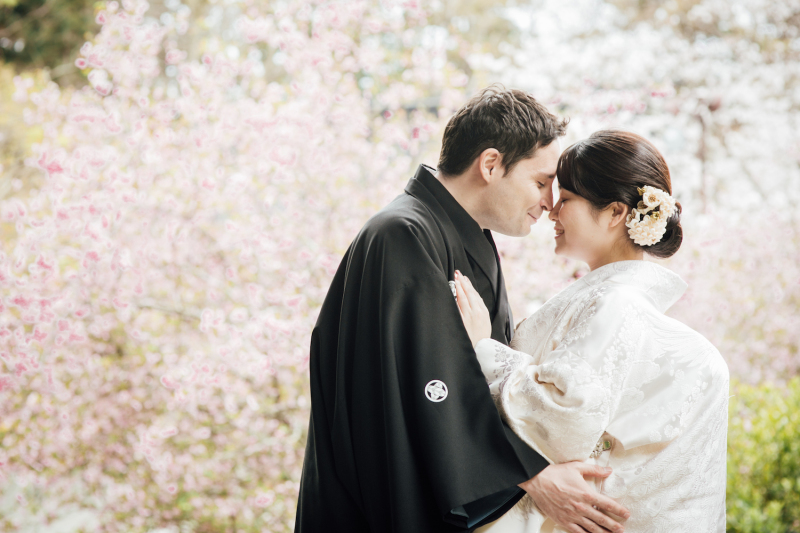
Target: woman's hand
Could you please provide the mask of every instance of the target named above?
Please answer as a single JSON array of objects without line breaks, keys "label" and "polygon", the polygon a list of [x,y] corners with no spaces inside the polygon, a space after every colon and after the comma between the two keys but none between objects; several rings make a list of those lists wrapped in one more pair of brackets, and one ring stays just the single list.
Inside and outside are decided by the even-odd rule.
[{"label": "woman's hand", "polygon": [[480,295],[473,287],[468,278],[464,276],[457,270],[455,276],[456,296],[459,309],[466,329],[474,347],[482,338],[491,338],[491,321],[489,312],[483,300]]}]

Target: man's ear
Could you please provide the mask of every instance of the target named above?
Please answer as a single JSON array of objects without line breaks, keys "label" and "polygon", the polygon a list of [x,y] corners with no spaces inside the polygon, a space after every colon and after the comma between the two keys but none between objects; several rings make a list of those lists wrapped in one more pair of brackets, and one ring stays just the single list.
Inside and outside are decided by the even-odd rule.
[{"label": "man's ear", "polygon": [[502,155],[496,148],[488,148],[481,153],[478,158],[478,163],[479,171],[483,180],[488,184],[494,179],[501,178],[504,172],[502,165]]},{"label": "man's ear", "polygon": [[625,223],[631,208],[621,202],[614,202],[606,209],[610,210],[611,218],[609,222],[609,227],[613,228]]}]

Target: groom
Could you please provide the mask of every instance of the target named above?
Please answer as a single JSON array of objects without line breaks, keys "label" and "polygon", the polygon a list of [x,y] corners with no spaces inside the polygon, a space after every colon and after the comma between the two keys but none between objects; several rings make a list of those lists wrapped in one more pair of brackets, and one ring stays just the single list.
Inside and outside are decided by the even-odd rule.
[{"label": "groom", "polygon": [[627,510],[588,487],[583,476],[605,477],[609,474],[599,467],[575,463],[552,466],[517,437],[499,418],[454,299],[454,271],[466,274],[481,295],[492,317],[492,338],[508,344],[514,332],[497,251],[490,230],[523,237],[544,211],[552,208],[552,185],[566,124],[524,92],[491,87],[478,94],[452,117],[445,130],[438,171],[422,164],[401,195],[368,221],[347,251],[334,278],[312,334],[310,359],[311,415],[295,528],[298,533],[361,532],[452,532],[470,530],[500,517],[527,492],[543,512],[570,531],[623,532],[623,528],[600,511],[627,517]]}]

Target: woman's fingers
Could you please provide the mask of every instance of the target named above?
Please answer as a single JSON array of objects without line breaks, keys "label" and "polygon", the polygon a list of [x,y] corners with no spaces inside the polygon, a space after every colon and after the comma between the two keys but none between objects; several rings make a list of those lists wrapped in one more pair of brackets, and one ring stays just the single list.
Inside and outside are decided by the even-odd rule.
[{"label": "woman's fingers", "polygon": [[461,277],[456,273],[455,285],[456,291],[456,298],[458,307],[462,314],[462,316],[469,311],[471,307],[469,299],[467,295],[461,282]]},{"label": "woman's fingers", "polygon": [[456,289],[459,306],[462,297],[466,305],[460,308],[467,331],[474,346],[480,339],[491,337],[491,318],[487,308],[480,295],[472,286],[468,279],[456,270]]},{"label": "woman's fingers", "polygon": [[482,298],[472,285],[468,277],[464,276],[459,273],[459,279],[463,286],[471,307],[472,308],[477,308],[481,306],[486,306]]}]

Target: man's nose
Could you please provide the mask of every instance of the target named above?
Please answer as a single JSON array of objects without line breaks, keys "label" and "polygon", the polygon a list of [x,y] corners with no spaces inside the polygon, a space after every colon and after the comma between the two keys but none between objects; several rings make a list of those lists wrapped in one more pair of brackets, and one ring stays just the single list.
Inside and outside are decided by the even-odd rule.
[{"label": "man's nose", "polygon": [[553,196],[552,191],[549,191],[543,195],[540,204],[542,208],[546,211],[552,211],[554,207],[553,201]]},{"label": "man's nose", "polygon": [[558,213],[560,210],[560,202],[554,206],[550,211],[548,215],[548,218],[552,221],[556,221],[558,217]]}]

